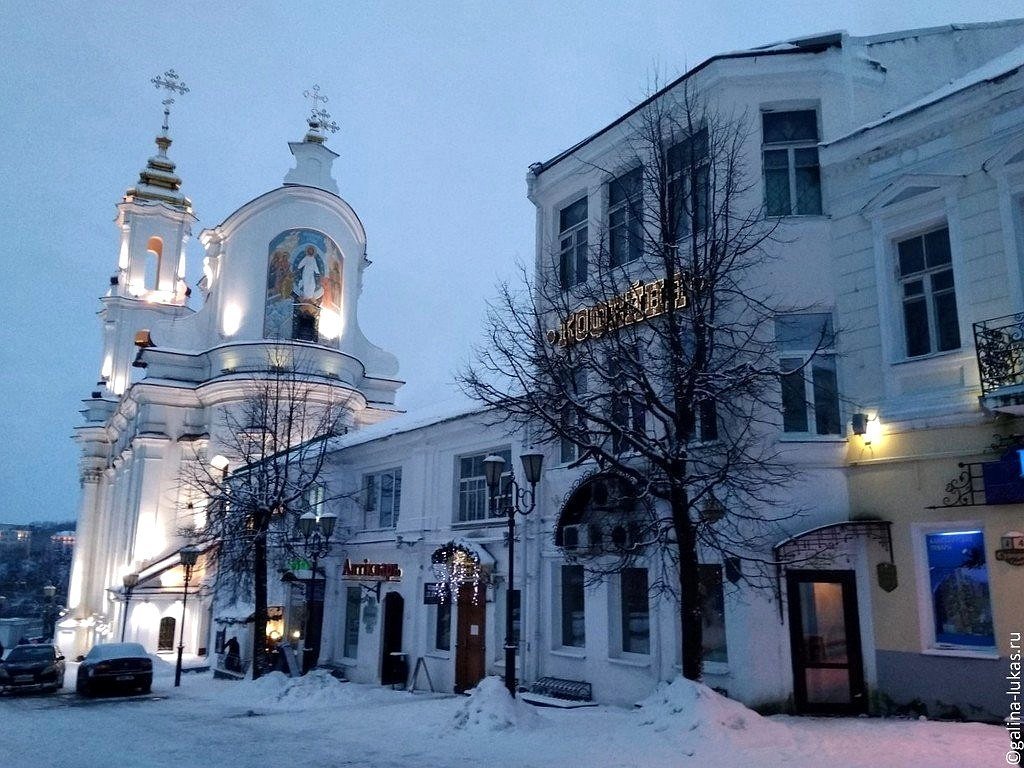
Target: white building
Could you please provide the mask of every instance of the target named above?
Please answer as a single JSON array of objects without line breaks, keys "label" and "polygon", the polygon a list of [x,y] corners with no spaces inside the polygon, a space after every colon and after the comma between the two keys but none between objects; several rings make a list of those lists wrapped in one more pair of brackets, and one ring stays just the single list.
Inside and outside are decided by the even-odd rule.
[{"label": "white building", "polygon": [[[355,211],[341,198],[330,168],[337,155],[325,146],[324,130],[314,116],[302,141],[289,143],[296,164],[280,186],[243,205],[219,225],[199,235],[206,252],[199,307],[193,308],[185,281],[185,247],[196,219],[167,152],[171,142],[166,129],[157,139],[158,150],[118,206],[119,249],[111,257],[113,273],[100,310],[103,350],[96,389],[84,403],[85,424],[75,431],[82,453],[78,539],[68,600],[70,615],[60,626],[59,641],[77,654],[101,637],[120,632],[153,650],[170,651],[182,613],[181,530],[197,524],[203,500],[193,498],[182,478],[186,463],[227,453],[219,433],[224,409],[246,397],[251,385],[274,366],[287,368],[299,360],[314,373],[319,398],[345,403],[347,428],[355,429],[390,416],[398,387],[396,358],[368,342],[359,327],[357,311],[366,259],[366,235]],[[209,607],[203,599],[193,601],[185,620],[187,653],[205,652]],[[141,576],[132,594],[131,617],[123,616],[125,574]],[[201,561],[193,585],[207,576]]]}]

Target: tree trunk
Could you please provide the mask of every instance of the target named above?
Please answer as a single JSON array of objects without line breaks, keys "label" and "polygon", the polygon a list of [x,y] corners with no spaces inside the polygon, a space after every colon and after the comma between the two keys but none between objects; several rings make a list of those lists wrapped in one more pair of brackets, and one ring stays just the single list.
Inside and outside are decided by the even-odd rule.
[{"label": "tree trunk", "polygon": [[672,518],[679,554],[678,574],[680,589],[680,604],[682,672],[684,677],[691,680],[700,680],[702,672],[703,648],[698,560],[696,531],[690,516],[690,505],[685,488],[673,487],[670,500]]},{"label": "tree trunk", "polygon": [[267,522],[264,518],[265,514],[261,511],[257,514],[256,527],[257,533],[254,543],[253,563],[254,571],[254,602],[255,604],[252,653],[252,679],[258,679],[266,670],[266,637],[268,590],[267,579]]}]

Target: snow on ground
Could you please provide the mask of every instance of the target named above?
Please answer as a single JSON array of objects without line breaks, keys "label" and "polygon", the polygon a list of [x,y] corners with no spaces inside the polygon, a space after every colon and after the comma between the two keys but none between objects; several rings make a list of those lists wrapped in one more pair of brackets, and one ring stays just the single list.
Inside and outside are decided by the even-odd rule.
[{"label": "snow on ground", "polygon": [[762,717],[702,686],[679,680],[660,689],[637,708],[532,709],[510,700],[499,679],[487,678],[469,697],[405,692],[339,681],[320,671],[295,680],[276,673],[255,681],[219,681],[207,673],[185,673],[180,688],[173,688],[173,664],[159,664],[151,696],[82,698],[74,694],[74,665],[70,665],[63,694],[0,697],[0,767],[105,768],[130,765],[148,768],[250,768],[270,764],[304,767],[445,768],[472,765],[518,768],[687,768],[783,768],[967,768],[1004,765],[1008,741],[1005,729],[991,725],[855,718]]}]

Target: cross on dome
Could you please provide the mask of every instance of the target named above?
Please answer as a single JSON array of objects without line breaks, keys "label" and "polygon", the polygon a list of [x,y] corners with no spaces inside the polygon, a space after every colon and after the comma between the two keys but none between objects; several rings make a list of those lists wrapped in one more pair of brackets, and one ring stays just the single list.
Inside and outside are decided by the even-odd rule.
[{"label": "cross on dome", "polygon": [[[166,71],[163,75],[152,78],[150,82],[154,85],[156,89],[164,89],[172,93],[183,95],[191,91],[187,86],[180,78],[173,68]],[[169,128],[168,121],[170,108],[175,102],[174,98],[169,96],[161,102],[164,107],[164,121],[162,127],[165,135]]]},{"label": "cross on dome", "polygon": [[302,95],[312,101],[310,115],[307,120],[310,130],[306,137],[307,141],[323,142],[324,138],[321,132],[337,133],[340,129],[339,125],[331,119],[331,115],[324,107],[330,99],[325,95],[321,95],[319,84],[314,84],[312,88],[304,91]]}]

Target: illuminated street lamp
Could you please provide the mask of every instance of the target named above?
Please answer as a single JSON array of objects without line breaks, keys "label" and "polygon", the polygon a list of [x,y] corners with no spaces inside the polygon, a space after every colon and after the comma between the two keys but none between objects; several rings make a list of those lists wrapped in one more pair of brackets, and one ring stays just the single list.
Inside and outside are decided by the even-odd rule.
[{"label": "illuminated street lamp", "polygon": [[[516,667],[517,641],[512,631],[513,617],[515,518],[517,513],[527,515],[535,509],[536,487],[540,479],[543,465],[543,453],[531,451],[521,455],[524,477],[530,488],[520,488],[512,471],[510,475],[507,494],[501,497],[508,499],[505,507],[496,511],[499,515],[504,514],[508,520],[508,584],[506,598],[505,658],[505,684],[512,698],[516,696]],[[500,456],[491,454],[483,459],[486,482],[492,501],[499,491],[506,461]]]},{"label": "illuminated street lamp", "polygon": [[139,580],[139,573],[132,572],[124,575],[122,579],[125,596],[125,607],[122,621],[121,640],[123,643],[125,639],[125,632],[128,621],[130,604],[132,593]]},{"label": "illuminated street lamp", "polygon": [[179,550],[179,558],[184,570],[184,582],[182,616],[179,638],[175,676],[175,687],[179,687],[182,673],[183,638],[184,633],[185,613],[189,583],[192,575],[192,571],[198,560],[200,550],[193,546],[187,546]]}]

